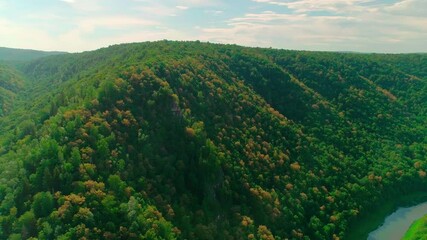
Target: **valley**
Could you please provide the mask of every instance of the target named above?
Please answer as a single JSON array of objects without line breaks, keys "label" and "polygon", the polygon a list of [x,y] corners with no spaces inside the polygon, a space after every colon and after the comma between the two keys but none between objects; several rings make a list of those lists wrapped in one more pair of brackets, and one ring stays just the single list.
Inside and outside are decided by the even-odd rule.
[{"label": "valley", "polygon": [[351,226],[383,204],[402,195],[425,191],[427,184],[427,54],[369,54],[295,51],[193,42],[159,41],[116,45],[94,51],[70,54],[63,53],[31,55],[27,60],[2,58],[0,75],[0,239],[337,239],[345,239],[351,232]]}]

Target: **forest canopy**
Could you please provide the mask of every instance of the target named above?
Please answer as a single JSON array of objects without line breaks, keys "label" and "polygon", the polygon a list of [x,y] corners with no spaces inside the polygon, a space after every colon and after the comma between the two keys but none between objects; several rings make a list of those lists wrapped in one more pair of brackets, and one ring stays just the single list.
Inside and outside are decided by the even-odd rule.
[{"label": "forest canopy", "polygon": [[425,188],[427,165],[427,54],[365,54],[297,51],[255,48],[194,42],[161,42],[122,44],[89,52],[42,57],[17,63],[14,58],[0,67],[0,239],[345,239],[352,223],[387,200]]}]

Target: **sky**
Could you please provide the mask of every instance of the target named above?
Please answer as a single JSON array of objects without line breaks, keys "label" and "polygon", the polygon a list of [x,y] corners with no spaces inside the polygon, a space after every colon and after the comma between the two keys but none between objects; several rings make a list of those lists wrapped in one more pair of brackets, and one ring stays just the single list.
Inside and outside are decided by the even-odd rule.
[{"label": "sky", "polygon": [[0,0],[0,46],[7,47],[44,50],[57,50],[73,52],[92,50],[120,43],[153,41],[166,39],[171,40],[198,40],[206,42],[227,43],[249,46],[302,50],[375,52],[394,53],[427,52],[427,0],[162,0]]}]

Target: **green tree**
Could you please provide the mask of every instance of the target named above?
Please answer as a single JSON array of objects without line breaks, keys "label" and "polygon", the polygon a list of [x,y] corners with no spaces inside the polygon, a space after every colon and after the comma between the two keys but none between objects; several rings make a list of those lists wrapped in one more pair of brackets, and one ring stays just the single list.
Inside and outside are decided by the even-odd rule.
[{"label": "green tree", "polygon": [[54,199],[51,193],[49,192],[40,192],[36,194],[35,193],[33,201],[32,206],[33,211],[36,218],[40,218],[48,216],[53,210],[54,206]]}]

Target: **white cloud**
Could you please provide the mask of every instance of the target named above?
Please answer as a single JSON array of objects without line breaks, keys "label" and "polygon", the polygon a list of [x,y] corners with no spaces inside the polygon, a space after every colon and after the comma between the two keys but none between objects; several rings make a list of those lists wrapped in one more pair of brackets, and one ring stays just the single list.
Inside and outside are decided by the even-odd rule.
[{"label": "white cloud", "polygon": [[[376,0],[251,0],[237,11],[229,6],[236,6],[222,0],[167,0],[161,1],[145,0],[60,0],[62,3],[23,14],[15,14],[14,18],[0,17],[0,41],[2,46],[56,50],[78,51],[94,49],[115,43],[166,39],[189,40],[199,40],[224,43],[234,43],[243,45],[314,50],[333,50],[393,52],[427,51],[425,43],[427,39],[427,0],[401,0],[394,4]],[[188,21],[187,17],[198,11],[208,18],[200,20]],[[13,9],[13,1],[0,1],[0,9]],[[247,8],[247,14],[237,14]],[[186,15],[185,21],[179,15]],[[197,14],[194,19],[201,16]],[[282,13],[285,9],[287,14]]]},{"label": "white cloud", "polygon": [[175,5],[180,6],[202,7],[221,5],[223,0],[167,0],[163,1],[143,0],[131,0],[134,2],[138,2],[150,5],[157,4],[161,4],[171,6]]},{"label": "white cloud", "polygon": [[[358,4],[366,1],[352,0],[344,1],[334,0],[316,1],[308,0],[281,2],[266,0],[254,0],[260,3],[291,6],[294,11],[288,14],[281,14],[270,11],[266,11],[259,13],[248,13],[240,17],[235,17],[227,21],[227,26],[222,28],[200,28],[200,38],[204,40],[223,43],[230,42],[254,46],[277,47],[281,48],[315,50],[333,50],[385,52],[415,52],[426,51],[425,44],[427,37],[427,14],[410,15],[409,13],[415,11],[414,6],[421,7],[420,5],[423,0],[404,0],[390,7]],[[318,9],[336,11],[333,15],[312,15],[310,11]],[[344,12],[345,7],[335,8],[338,3],[357,6]],[[320,3],[315,6],[308,3]]]},{"label": "white cloud", "polygon": [[80,12],[99,12],[106,9],[109,3],[107,2],[109,1],[95,0],[60,0],[66,3],[76,10]]},{"label": "white cloud", "polygon": [[385,11],[391,14],[410,16],[412,16],[427,17],[427,1],[425,0],[405,0],[398,2],[393,5],[389,7],[385,8]]},{"label": "white cloud", "polygon": [[218,16],[224,13],[224,11],[218,10],[205,10],[204,12],[206,13],[214,16]]},{"label": "white cloud", "polygon": [[340,21],[357,21],[357,19],[353,17],[341,16],[310,16],[306,14],[281,14],[270,11],[266,11],[256,14],[247,14],[243,17],[235,18],[229,20],[230,25],[233,25],[245,23],[264,23],[273,26],[276,24],[280,25],[291,22],[303,23],[307,23],[311,21],[317,21],[315,22],[324,21],[333,21],[337,23]]},{"label": "white cloud", "polygon": [[[339,25],[334,25],[330,22],[347,22],[356,20],[348,17],[327,16],[321,17],[311,17],[305,14],[280,14],[272,12],[265,12],[257,14],[247,14],[243,17],[231,19],[227,28],[208,28],[202,29],[201,38],[207,41],[239,43],[252,46],[275,46],[279,47],[281,45],[288,48],[307,49],[313,49],[313,46],[322,46],[326,41],[338,42],[347,41],[355,38],[343,27]],[[338,32],[342,34],[339,35],[335,34]],[[224,37],[216,37],[218,36],[226,36]]]},{"label": "white cloud", "polygon": [[[136,31],[128,32],[124,34],[108,36],[102,38],[89,41],[77,30],[68,32],[67,34],[61,35],[58,39],[58,41],[63,43],[67,48],[68,51],[76,52],[88,50],[92,50],[102,47],[108,46],[113,44],[126,43],[139,42],[150,41],[154,41],[164,39],[168,39],[172,36],[175,36],[174,39],[179,40],[191,40],[190,38],[181,32],[177,31],[173,29],[166,28],[162,28],[154,31],[141,29]],[[64,47],[60,48],[64,50]]]},{"label": "white cloud", "polygon": [[160,25],[159,23],[154,21],[148,20],[141,18],[122,16],[107,16],[109,17],[104,17],[84,18],[77,21],[78,29],[84,32],[90,32],[98,28],[119,29],[124,27],[139,26],[143,27],[144,26],[155,26]]},{"label": "white cloud", "polygon": [[[99,17],[88,17],[75,20],[75,28],[58,35],[51,35],[48,29],[37,27],[31,27],[27,25],[21,25],[5,19],[0,19],[0,37],[4,46],[19,48],[29,48],[43,50],[60,50],[76,52],[76,51],[91,50],[114,43],[152,40],[156,37],[167,38],[167,34],[171,34],[172,32],[164,29],[152,30],[155,26],[160,26],[159,22],[132,17],[117,15],[119,16]],[[126,34],[111,36],[107,35],[100,38],[87,38],[98,28],[114,30],[120,30],[130,28]]]},{"label": "white cloud", "polygon": [[221,0],[177,0],[177,1],[179,5],[190,6],[198,6],[196,7],[205,6],[216,6],[221,4]]},{"label": "white cloud", "polygon": [[[62,45],[53,38],[45,31],[35,28],[29,28],[29,27],[17,24],[6,19],[0,19],[0,37],[2,41],[2,45],[5,46],[19,48],[27,48],[49,50],[57,50],[61,49]],[[31,39],[31,41],[28,40]]]},{"label": "white cloud", "polygon": [[184,11],[189,9],[190,8],[186,5],[180,5],[166,4],[163,2],[159,1],[137,0],[133,0],[143,3],[145,3],[141,5],[135,6],[134,9],[139,11],[144,15],[142,16],[153,18],[151,19],[156,19],[161,20],[165,18],[163,17],[175,17],[180,15]]},{"label": "white cloud", "polygon": [[279,21],[283,24],[283,21],[297,21],[305,19],[306,15],[304,14],[279,14],[272,12],[262,12],[264,13],[254,14],[247,14],[243,17],[234,18],[230,19],[230,25],[234,25],[236,24],[250,22],[250,23],[261,22],[268,22]]},{"label": "white cloud", "polygon": [[177,9],[182,10],[186,10],[190,8],[186,6],[185,6],[176,6]]},{"label": "white cloud", "polygon": [[266,3],[286,7],[295,11],[296,12],[300,13],[316,11],[323,11],[340,12],[344,10],[352,10],[360,4],[363,3],[373,2],[373,0],[320,0],[322,1],[316,0],[290,0],[292,1],[286,0],[251,0],[259,3]]},{"label": "white cloud", "polygon": [[57,14],[47,12],[45,13],[32,13],[25,16],[27,18],[33,20],[54,21],[61,20],[62,20],[65,18]]}]

